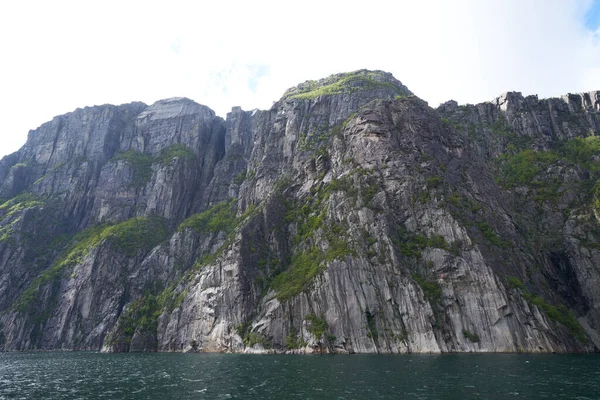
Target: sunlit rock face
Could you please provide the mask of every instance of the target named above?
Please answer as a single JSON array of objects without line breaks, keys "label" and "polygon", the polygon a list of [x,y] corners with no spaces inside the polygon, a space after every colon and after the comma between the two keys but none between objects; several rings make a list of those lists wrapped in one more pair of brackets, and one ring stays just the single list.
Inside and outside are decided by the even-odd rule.
[{"label": "sunlit rock face", "polygon": [[9,351],[33,349],[132,351],[278,352],[309,353],[572,352],[597,351],[600,347],[600,238],[598,186],[600,175],[600,91],[542,100],[512,92],[480,105],[460,105],[452,100],[432,109],[387,72],[363,70],[306,82],[288,90],[270,110],[245,111],[235,106],[224,121],[207,107],[184,98],[165,99],[149,106],[141,103],[88,107],[60,116],[31,132],[23,149],[0,160],[0,348]]}]

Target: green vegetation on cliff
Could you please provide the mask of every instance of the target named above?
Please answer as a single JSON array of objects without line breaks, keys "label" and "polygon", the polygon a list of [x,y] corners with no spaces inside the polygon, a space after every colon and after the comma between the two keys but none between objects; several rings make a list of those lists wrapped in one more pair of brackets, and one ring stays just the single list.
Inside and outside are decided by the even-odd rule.
[{"label": "green vegetation on cliff", "polygon": [[186,160],[194,159],[195,155],[190,148],[182,144],[173,144],[163,149],[158,156],[154,156],[133,150],[129,150],[114,157],[111,161],[124,161],[130,164],[133,170],[133,175],[131,183],[131,187],[138,188],[144,187],[148,182],[152,176],[152,164],[159,163],[166,166],[173,158],[177,157]]},{"label": "green vegetation on cliff", "polygon": [[133,170],[133,176],[131,182],[131,187],[138,188],[145,186],[151,177],[152,175],[152,166],[154,159],[152,156],[132,150],[129,150],[113,158],[114,161],[124,161],[130,164]]},{"label": "green vegetation on cliff", "polygon": [[288,334],[286,337],[285,342],[285,346],[287,350],[299,349],[305,347],[306,347],[307,343],[302,339],[298,337],[298,334],[296,328],[292,325]]},{"label": "green vegetation on cliff", "polygon": [[188,218],[179,225],[178,230],[182,231],[186,229],[192,229],[199,233],[213,233],[222,231],[228,234],[235,228],[238,222],[236,218],[236,208],[237,202],[233,200],[218,203],[205,211],[193,215]]},{"label": "green vegetation on cliff", "polygon": [[292,258],[288,269],[275,276],[271,282],[271,288],[276,291],[278,299],[285,300],[294,297],[309,287],[315,277],[325,271],[328,262],[338,259],[342,259],[355,253],[344,240],[339,240],[330,242],[330,246],[324,251],[316,247],[312,247],[307,250],[296,253]]},{"label": "green vegetation on cliff", "polygon": [[358,91],[379,89],[384,88],[391,89],[399,95],[404,94],[398,87],[391,83],[378,80],[379,74],[376,72],[362,70],[353,72],[335,75],[320,81],[309,81],[295,88],[289,90],[284,94],[283,99],[292,99],[309,100],[314,99],[320,96],[325,96],[343,93],[352,93]]},{"label": "green vegetation on cliff", "polygon": [[20,311],[25,311],[33,303],[41,288],[52,281],[60,277],[64,270],[75,266],[83,261],[84,257],[105,241],[117,251],[129,257],[133,257],[140,251],[148,251],[167,238],[168,232],[164,219],[154,216],[130,219],[115,225],[102,225],[89,228],[74,236],[67,248],[54,263],[31,282],[14,306]]},{"label": "green vegetation on cliff", "polygon": [[133,336],[137,332],[155,335],[158,323],[158,319],[164,311],[170,312],[181,305],[185,296],[186,292],[177,293],[174,289],[174,285],[170,285],[159,293],[155,295],[148,291],[141,297],[132,301],[126,309],[121,315],[115,329],[106,339],[106,344],[117,345],[129,345]]},{"label": "green vegetation on cliff", "polygon": [[520,290],[526,300],[532,305],[537,307],[546,314],[548,318],[566,327],[576,339],[583,343],[587,343],[589,340],[585,331],[576,318],[572,311],[563,305],[555,306],[550,304],[544,299],[541,296],[530,293],[525,285],[517,277],[509,276],[506,279],[509,287]]},{"label": "green vegetation on cliff", "polygon": [[174,158],[178,158],[186,160],[194,160],[195,156],[194,152],[188,147],[182,144],[174,144],[167,147],[161,151],[159,155],[156,159],[158,161],[163,165],[168,163]]},{"label": "green vegetation on cliff", "polygon": [[323,335],[328,329],[329,327],[327,322],[324,318],[320,317],[313,313],[306,316],[305,320],[308,322],[307,330],[314,336],[315,340],[319,341],[322,339]]},{"label": "green vegetation on cliff", "polygon": [[7,200],[0,205],[0,220],[4,220],[8,219],[12,217],[16,214],[27,209],[38,207],[42,207],[47,203],[44,199],[37,196],[32,193],[26,192],[11,199]]},{"label": "green vegetation on cliff", "polygon": [[600,154],[600,137],[592,136],[583,138],[577,137],[558,144],[554,150],[537,150],[527,149],[513,153],[508,153],[500,157],[502,164],[499,181],[503,187],[508,188],[519,186],[529,186],[542,188],[549,183],[535,179],[550,167],[560,161],[568,165],[577,165],[588,170],[597,178],[600,171],[600,164],[596,159]]}]

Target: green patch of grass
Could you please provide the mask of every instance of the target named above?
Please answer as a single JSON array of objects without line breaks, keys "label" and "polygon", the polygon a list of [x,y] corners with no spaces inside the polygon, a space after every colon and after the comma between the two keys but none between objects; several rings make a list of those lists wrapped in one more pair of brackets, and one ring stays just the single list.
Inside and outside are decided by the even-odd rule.
[{"label": "green patch of grass", "polygon": [[369,204],[377,193],[378,193],[379,189],[378,185],[376,183],[372,183],[372,184],[362,188],[361,193],[363,200],[364,204]]},{"label": "green patch of grass", "polygon": [[116,250],[129,257],[133,257],[140,251],[148,251],[167,238],[168,232],[164,219],[157,216],[132,218],[121,223],[105,228],[97,239],[101,240],[106,239]]},{"label": "green patch of grass", "polygon": [[492,134],[496,136],[507,137],[509,137],[513,131],[512,130],[503,119],[499,118],[493,123],[493,124],[491,128]]},{"label": "green patch of grass", "polygon": [[28,167],[28,163],[24,162],[22,162],[20,163],[14,164],[11,168],[11,170],[16,170],[16,169]]},{"label": "green patch of grass", "polygon": [[562,156],[572,163],[577,164],[589,170],[593,173],[596,174],[600,172],[600,163],[594,160],[594,157],[600,155],[600,136],[590,136],[583,138],[579,137],[569,140],[563,144],[559,151]]},{"label": "green patch of grass", "polygon": [[163,149],[160,153],[156,160],[157,161],[164,165],[169,163],[173,159],[177,157],[178,158],[186,160],[194,160],[195,156],[194,152],[188,147],[182,144],[173,144]]},{"label": "green patch of grass", "polygon": [[115,225],[102,225],[86,229],[78,234],[72,239],[71,244],[53,264],[36,277],[15,303],[14,308],[22,312],[27,311],[35,301],[40,289],[49,283],[60,277],[65,269],[73,267],[81,262],[86,255],[106,240],[114,249],[130,257],[134,256],[141,250],[148,251],[167,237],[168,233],[163,218],[153,216],[148,218],[143,217],[131,219]]},{"label": "green patch of grass", "polygon": [[368,309],[365,314],[367,322],[368,337],[372,338],[376,343],[378,340],[378,333],[376,325],[375,317],[375,313],[371,313]]},{"label": "green patch of grass", "polygon": [[462,330],[463,335],[467,340],[471,342],[476,343],[480,342],[480,336],[475,333],[473,333],[465,329]]},{"label": "green patch of grass", "polygon": [[242,183],[246,180],[247,171],[245,170],[235,175],[235,176],[233,180],[233,183],[238,185]]},{"label": "green patch of grass", "polygon": [[587,343],[589,340],[584,330],[575,317],[572,311],[568,309],[563,305],[555,306],[549,304],[541,297],[530,293],[520,279],[514,276],[507,276],[506,280],[510,288],[521,290],[525,299],[532,305],[536,306],[541,310],[552,320],[565,326],[576,339],[583,343]]},{"label": "green patch of grass", "polygon": [[486,221],[478,221],[474,224],[480,231],[483,235],[486,240],[493,245],[501,248],[505,248],[510,247],[511,243],[507,241],[502,240],[500,237],[492,228]]},{"label": "green patch of grass", "polygon": [[277,298],[281,300],[286,300],[300,293],[306,288],[313,278],[322,273],[325,269],[323,262],[323,254],[317,247],[312,249],[295,255],[292,259],[290,268],[286,271],[279,273],[271,282],[271,286],[277,293]]},{"label": "green patch of grass", "polygon": [[564,305],[556,306],[551,305],[545,301],[542,297],[530,294],[525,292],[524,296],[531,304],[536,306],[540,309],[552,320],[561,324],[566,327],[577,340],[583,343],[587,343],[589,340],[583,328],[579,323],[571,310],[567,309]]},{"label": "green patch of grass", "polygon": [[442,182],[442,178],[439,176],[434,176],[432,177],[426,178],[426,183],[428,188],[430,189],[434,189],[438,188],[441,184]]},{"label": "green patch of grass", "polygon": [[187,292],[176,293],[174,290],[174,285],[170,285],[155,296],[150,291],[146,291],[142,297],[132,301],[128,307],[120,316],[115,330],[106,340],[107,343],[113,345],[122,343],[129,344],[132,338],[136,332],[142,332],[156,335],[158,323],[158,319],[163,312],[171,312],[176,308],[180,306]]},{"label": "green patch of grass", "polygon": [[354,112],[350,114],[344,121],[341,126],[341,129],[344,130],[346,129],[347,125],[350,121],[351,120],[355,117],[356,117],[357,112]]},{"label": "green patch of grass", "polygon": [[0,227],[0,243],[7,242],[14,242],[14,240],[12,236],[14,232],[12,225],[7,225]]},{"label": "green patch of grass", "polygon": [[514,289],[519,289],[523,291],[527,290],[525,285],[524,285],[520,279],[514,276],[508,276],[507,275],[506,280],[509,286],[510,287]]},{"label": "green patch of grass", "polygon": [[181,231],[190,228],[202,233],[213,232],[211,233],[223,232],[227,234],[227,238],[223,244],[214,252],[200,257],[195,263],[192,269],[185,274],[189,279],[193,279],[193,272],[198,270],[208,265],[215,263],[222,253],[231,245],[233,238],[233,234],[236,228],[241,226],[260,212],[260,208],[253,204],[249,205],[243,214],[236,218],[233,208],[237,202],[236,198],[229,201],[219,203],[202,213],[196,214],[189,218],[180,225],[178,229]]},{"label": "green patch of grass", "polygon": [[235,207],[236,203],[235,201],[225,201],[215,205],[203,212],[191,216],[185,220],[179,225],[178,230],[182,231],[186,229],[192,229],[200,233],[213,233],[222,231],[228,234],[233,231],[237,223]]},{"label": "green patch of grass", "polygon": [[449,250],[454,256],[459,256],[461,251],[462,251],[463,246],[463,242],[461,239],[457,239],[452,242],[452,243]]},{"label": "green patch of grass", "polygon": [[331,240],[326,252],[316,247],[312,247],[306,251],[300,252],[294,255],[291,260],[290,267],[273,278],[270,285],[273,290],[277,293],[277,298],[281,300],[287,300],[299,294],[309,286],[313,279],[324,271],[327,263],[337,259],[342,259],[348,256],[355,255],[355,251],[351,248],[347,242],[339,238],[336,240]]},{"label": "green patch of grass", "polygon": [[558,153],[552,152],[536,151],[527,149],[512,155],[508,156],[502,167],[500,181],[501,185],[506,188],[531,184],[535,177],[559,159]]},{"label": "green patch of grass", "polygon": [[342,191],[346,193],[351,199],[356,199],[358,195],[358,188],[354,184],[354,180],[352,176],[347,175],[341,178],[332,180],[327,187],[326,191],[336,192],[334,191]]},{"label": "green patch of grass", "polygon": [[42,207],[46,204],[45,200],[33,194],[34,193],[25,192],[6,201],[0,205],[0,215],[4,213],[3,219],[10,218],[16,214],[27,209],[38,207]]},{"label": "green patch of grass", "polygon": [[318,82],[314,81],[309,81],[302,85],[302,88],[293,88],[284,94],[283,99],[290,99],[311,100],[321,96],[328,96],[343,93],[351,93],[359,91],[387,88],[391,89],[402,96],[401,90],[393,84],[377,80],[377,74],[366,71],[356,71],[332,76]]},{"label": "green patch of grass", "polygon": [[249,332],[243,339],[244,344],[246,347],[250,347],[250,348],[258,344],[260,344],[263,348],[268,349],[272,347],[272,346],[270,342],[263,334],[255,332]]},{"label": "green patch of grass", "polygon": [[144,187],[150,179],[152,175],[152,165],[155,160],[153,156],[132,150],[129,150],[114,157],[111,161],[117,161],[121,160],[131,164],[133,171],[133,175],[131,183],[131,187],[138,188]]},{"label": "green patch of grass", "polygon": [[441,286],[437,282],[426,279],[419,275],[415,274],[411,276],[415,282],[420,286],[424,294],[426,299],[430,302],[436,304],[440,304],[442,300],[443,296],[443,292]]},{"label": "green patch of grass", "polygon": [[419,257],[424,249],[429,247],[442,249],[448,251],[452,250],[450,246],[443,236],[435,234],[429,237],[421,235],[418,235],[408,231],[404,226],[397,227],[397,237],[393,239],[393,243],[399,248],[401,254],[407,257]]},{"label": "green patch of grass", "polygon": [[503,187],[508,188],[519,186],[531,187],[537,189],[539,200],[544,201],[556,199],[557,195],[558,183],[549,183],[536,180],[540,173],[547,170],[550,166],[559,161],[567,162],[589,170],[596,177],[600,172],[600,164],[594,158],[600,155],[600,138],[595,135],[583,138],[576,138],[557,144],[556,150],[538,151],[527,149],[510,154],[506,154],[501,157],[502,165],[500,173],[499,182]]}]

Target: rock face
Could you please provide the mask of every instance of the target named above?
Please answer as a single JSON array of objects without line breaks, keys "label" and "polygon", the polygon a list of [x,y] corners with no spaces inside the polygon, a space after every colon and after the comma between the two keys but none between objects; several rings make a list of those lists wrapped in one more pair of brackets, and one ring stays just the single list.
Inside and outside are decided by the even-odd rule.
[{"label": "rock face", "polygon": [[86,108],[55,118],[31,133],[24,148],[0,160],[0,348],[8,351],[35,349],[130,351],[301,352],[395,353],[424,352],[584,352],[600,350],[600,163],[600,91],[543,100],[510,92],[488,103],[460,106],[452,100],[433,110],[387,72],[362,70],[307,82],[287,91],[270,110],[247,112],[235,107],[224,122],[206,107],[182,98],[162,100],[150,106],[140,103]]}]

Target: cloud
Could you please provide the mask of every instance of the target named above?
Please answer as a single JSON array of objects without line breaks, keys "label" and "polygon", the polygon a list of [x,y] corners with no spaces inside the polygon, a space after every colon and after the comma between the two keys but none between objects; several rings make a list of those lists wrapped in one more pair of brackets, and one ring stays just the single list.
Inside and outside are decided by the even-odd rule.
[{"label": "cloud", "polygon": [[185,1],[119,1],[87,2],[58,0],[51,2],[5,2],[0,5],[0,51],[4,60],[0,67],[0,154],[8,154],[24,143],[27,131],[58,115],[83,106],[107,103],[116,104],[138,100],[150,103],[165,97],[185,96],[207,105],[223,116],[234,106],[241,105],[244,109],[267,108],[288,88],[308,79],[318,79],[333,73],[363,68],[382,69],[391,72],[414,92],[434,106],[448,99],[473,103],[489,100],[510,89],[545,97],[600,88],[600,34],[588,20],[599,0],[457,1],[432,0],[419,2],[372,0],[366,3],[306,1],[283,5],[269,1],[224,1],[212,3]]}]

